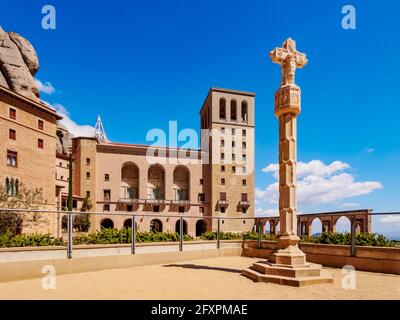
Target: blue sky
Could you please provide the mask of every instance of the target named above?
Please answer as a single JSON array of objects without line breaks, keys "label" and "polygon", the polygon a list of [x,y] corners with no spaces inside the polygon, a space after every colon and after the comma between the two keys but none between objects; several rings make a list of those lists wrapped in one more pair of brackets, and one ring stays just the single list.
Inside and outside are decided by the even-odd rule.
[{"label": "blue sky", "polygon": [[[36,78],[45,83],[49,81],[56,91],[51,94],[42,93],[42,98],[54,105],[61,104],[68,112],[68,117],[80,125],[94,125],[97,115],[101,114],[109,138],[114,141],[146,143],[146,132],[155,127],[167,130],[169,121],[178,120],[178,129],[199,128],[198,112],[210,87],[215,86],[256,92],[256,169],[257,205],[260,213],[270,213],[275,209],[273,166],[263,172],[263,168],[277,162],[277,121],[273,114],[273,98],[280,81],[280,68],[269,60],[268,52],[289,37],[296,39],[298,49],[307,54],[310,64],[296,73],[296,81],[302,88],[302,113],[298,120],[298,160],[303,163],[304,174],[300,179],[309,192],[304,192],[298,208],[302,212],[371,208],[377,211],[400,211],[399,194],[400,133],[398,127],[400,112],[398,94],[400,65],[399,18],[400,4],[396,1],[203,1],[115,1],[93,5],[93,1],[1,1],[0,24],[6,31],[16,31],[31,41],[39,56],[41,66]],[[42,7],[47,4],[54,5],[57,11],[57,30],[45,30],[41,27]],[[345,30],[341,27],[342,7],[351,3],[356,9],[356,30]],[[400,231],[400,219],[383,221],[377,217],[373,222],[376,230]]]}]

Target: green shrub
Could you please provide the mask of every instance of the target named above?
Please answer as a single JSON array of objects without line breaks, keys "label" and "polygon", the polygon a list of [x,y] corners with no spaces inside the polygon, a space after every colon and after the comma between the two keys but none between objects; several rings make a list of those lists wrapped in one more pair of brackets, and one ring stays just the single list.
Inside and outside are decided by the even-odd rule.
[{"label": "green shrub", "polygon": [[[347,245],[351,245],[351,234],[347,232],[341,233],[328,232],[324,232],[319,236],[303,236],[301,240],[302,242],[317,243],[324,244]],[[395,246],[395,242],[388,239],[383,235],[374,233],[370,234],[366,233],[360,233],[356,235],[356,245],[361,246],[372,246],[387,247],[391,247]]]},{"label": "green shrub", "polygon": [[62,238],[55,238],[48,234],[38,234],[40,233],[17,235],[13,235],[11,231],[8,230],[0,236],[0,247],[25,247],[48,246],[62,246],[66,244]]}]

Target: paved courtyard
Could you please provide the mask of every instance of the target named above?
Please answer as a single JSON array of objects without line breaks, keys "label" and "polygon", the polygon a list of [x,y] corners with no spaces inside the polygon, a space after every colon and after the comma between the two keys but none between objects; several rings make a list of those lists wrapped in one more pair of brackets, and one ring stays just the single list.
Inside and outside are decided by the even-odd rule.
[{"label": "paved courtyard", "polygon": [[363,272],[356,272],[356,290],[344,290],[341,285],[344,276],[339,269],[324,269],[334,275],[334,285],[318,285],[298,288],[262,283],[255,283],[240,275],[240,271],[259,259],[240,257],[224,257],[219,258],[196,260],[173,264],[136,267],[124,269],[117,269],[56,276],[56,290],[42,290],[42,279],[37,279],[4,283],[0,283],[0,299],[227,299],[320,299],[400,299],[400,276]]}]

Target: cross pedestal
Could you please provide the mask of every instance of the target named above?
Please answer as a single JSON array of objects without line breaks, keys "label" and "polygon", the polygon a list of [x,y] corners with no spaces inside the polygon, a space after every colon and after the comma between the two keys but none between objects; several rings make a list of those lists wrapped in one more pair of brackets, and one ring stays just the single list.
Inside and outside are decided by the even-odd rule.
[{"label": "cross pedestal", "polygon": [[322,274],[321,266],[306,262],[306,256],[300,249],[298,245],[300,240],[297,234],[296,193],[297,137],[297,116],[301,110],[301,90],[294,82],[296,68],[301,68],[307,64],[306,55],[297,51],[295,42],[289,38],[284,43],[282,48],[276,48],[269,53],[272,61],[282,65],[282,79],[280,87],[275,94],[275,114],[279,122],[279,202],[280,232],[275,250],[266,261],[256,263],[250,268],[243,270],[242,274],[256,281],[270,282],[295,286],[300,286],[308,284],[327,283],[333,283],[332,275]]}]

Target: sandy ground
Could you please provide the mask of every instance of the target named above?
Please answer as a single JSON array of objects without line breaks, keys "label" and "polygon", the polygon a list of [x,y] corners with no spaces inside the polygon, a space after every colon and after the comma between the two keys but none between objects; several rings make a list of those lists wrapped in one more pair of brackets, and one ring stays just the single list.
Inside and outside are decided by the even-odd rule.
[{"label": "sandy ground", "polygon": [[166,299],[219,299],[223,300],[236,299],[330,299],[400,299],[400,276],[363,272],[356,272],[356,290],[344,290],[341,285],[344,276],[339,269],[326,269],[334,274],[334,285],[323,284],[298,288],[262,283],[256,283],[240,275],[240,271],[259,259],[240,257],[225,257],[219,258],[198,260],[166,265],[157,265],[111,270],[56,276],[56,290],[42,290],[42,279],[38,279],[5,283],[0,283],[0,299]]}]

